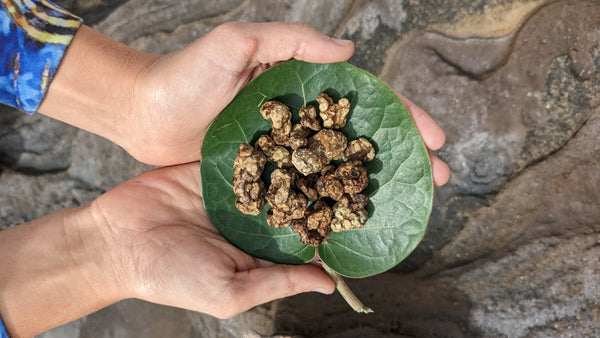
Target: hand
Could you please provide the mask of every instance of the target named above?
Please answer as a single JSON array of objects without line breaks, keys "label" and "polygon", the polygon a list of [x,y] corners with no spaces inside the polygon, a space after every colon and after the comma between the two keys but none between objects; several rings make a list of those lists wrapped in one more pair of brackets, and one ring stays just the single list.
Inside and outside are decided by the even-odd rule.
[{"label": "hand", "polygon": [[[194,43],[179,51],[160,57],[140,74],[134,94],[134,105],[140,112],[131,116],[142,120],[132,122],[133,130],[129,143],[136,146],[125,147],[135,156],[142,161],[159,164],[173,164],[199,160],[201,141],[210,123],[248,82],[274,63],[292,58],[312,62],[329,62],[344,61],[352,55],[354,47],[351,41],[330,39],[304,24],[264,23],[238,23],[222,25]],[[445,143],[445,133],[424,111],[404,97],[399,95],[413,117],[428,149],[436,151]],[[435,184],[441,186],[449,180],[449,167],[435,156],[431,156]]]},{"label": "hand", "polygon": [[108,266],[117,268],[104,270],[109,272],[117,271],[113,284],[121,287],[121,298],[134,297],[162,304],[176,306],[207,313],[220,318],[227,318],[261,303],[303,292],[318,290],[325,293],[333,292],[335,287],[330,278],[318,267],[311,265],[288,266],[275,264],[251,257],[228,243],[210,222],[204,210],[201,195],[199,163],[192,163],[147,172],[119,186],[97,199],[90,207],[105,244],[103,251],[109,253]]},{"label": "hand", "polygon": [[211,122],[249,81],[271,65],[294,58],[311,62],[332,62],[348,60],[355,49],[351,41],[333,39],[318,32],[305,24],[279,23],[244,23],[236,22],[222,25],[183,49],[161,56],[139,52],[106,37],[86,26],[80,28],[70,45],[40,107],[39,112],[104,137],[120,145],[140,161],[154,165],[170,165],[190,162],[199,160],[202,137]]},{"label": "hand", "polygon": [[101,196],[89,205],[57,212],[7,230],[0,231],[0,246],[6,251],[0,258],[0,291],[0,315],[12,336],[19,337],[31,336],[91,313],[123,299],[132,298],[199,311],[221,318],[227,318],[262,303],[303,292],[314,291],[331,294],[335,288],[334,283],[321,268],[310,264],[293,266],[274,264],[249,256],[227,242],[211,224],[203,208],[200,186],[200,165],[196,162],[182,165],[157,169],[135,177]]},{"label": "hand", "polygon": [[352,55],[354,47],[350,41],[332,39],[303,24],[277,23],[248,23],[234,22],[222,25],[183,49],[158,58],[140,73],[133,92],[133,106],[136,111],[129,123],[132,132],[126,148],[132,155],[144,162],[161,165],[182,163],[199,160],[201,141],[210,123],[232,100],[247,83],[261,72],[277,62],[295,59],[320,63],[344,61]]},{"label": "hand", "polygon": [[249,256],[227,242],[210,222],[204,210],[201,195],[200,167],[198,162],[153,170],[133,178],[101,196],[89,205],[57,212],[16,227],[0,232],[0,245],[6,252],[0,260],[0,288],[4,291],[0,302],[0,314],[10,333],[15,336],[31,336],[96,311],[122,299],[137,298],[161,304],[175,306],[206,313],[219,318],[227,318],[262,303],[303,292],[315,291],[328,294],[334,292],[335,284],[320,267],[308,264],[294,266],[274,264]]},{"label": "hand", "polygon": [[[333,62],[347,60],[355,49],[350,41],[333,39],[319,33],[307,25],[284,23],[237,23],[223,24],[185,48],[163,56],[158,56],[140,52],[115,42],[85,26],[81,27],[70,46],[39,110],[44,114],[105,137],[120,145],[141,162],[156,165],[170,165],[191,162],[199,160],[202,139],[210,123],[251,79],[273,64],[293,58],[313,62]],[[443,132],[432,119],[415,105],[409,102],[408,107],[429,149],[434,150],[442,146],[445,137]],[[446,182],[450,171],[440,159],[432,158],[435,183],[441,185]]]}]

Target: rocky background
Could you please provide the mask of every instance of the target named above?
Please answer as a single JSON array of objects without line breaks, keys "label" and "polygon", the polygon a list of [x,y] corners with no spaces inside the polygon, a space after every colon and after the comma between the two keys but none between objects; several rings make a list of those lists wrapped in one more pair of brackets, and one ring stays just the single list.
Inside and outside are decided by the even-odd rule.
[{"label": "rocky background", "polygon": [[[119,41],[148,52],[165,53],[183,47],[221,23],[228,21],[302,21],[331,36],[354,39],[357,49],[350,62],[373,73],[429,112],[447,132],[447,145],[437,154],[451,165],[451,182],[436,190],[435,205],[426,237],[414,253],[392,271],[371,278],[347,281],[364,302],[376,311],[370,315],[354,314],[338,295],[301,295],[261,306],[228,320],[218,320],[202,314],[133,300],[124,301],[39,336],[44,337],[399,337],[407,336],[584,337],[600,336],[600,44],[600,1],[494,0],[403,0],[391,1],[337,0],[333,1],[189,0],[170,1],[150,0],[60,0],[60,4],[85,18],[88,25]],[[149,167],[136,162],[120,148],[100,138],[38,115],[30,116],[0,106],[0,216],[4,227],[14,226],[53,211],[83,204]]]}]

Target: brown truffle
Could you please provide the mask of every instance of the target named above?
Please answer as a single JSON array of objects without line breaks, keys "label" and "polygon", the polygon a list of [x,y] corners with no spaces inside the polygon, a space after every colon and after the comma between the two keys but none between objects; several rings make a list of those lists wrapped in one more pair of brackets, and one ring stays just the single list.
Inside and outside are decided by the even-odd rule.
[{"label": "brown truffle", "polygon": [[290,145],[288,146],[294,150],[300,148],[305,147],[308,141],[307,138],[311,133],[311,129],[305,127],[300,124],[296,124],[292,127],[288,144]]},{"label": "brown truffle", "polygon": [[360,137],[360,138],[350,141],[344,153],[344,161],[357,161],[368,162],[374,159],[375,155],[375,151],[371,143],[364,137]]},{"label": "brown truffle", "polygon": [[326,158],[321,152],[314,149],[308,148],[301,148],[296,150],[292,154],[292,162],[295,168],[302,174],[306,176],[312,174],[317,173],[328,163]]},{"label": "brown truffle", "polygon": [[337,160],[343,157],[344,152],[347,147],[347,139],[342,132],[327,129],[323,129],[308,139],[308,147],[321,153],[326,159],[328,164],[332,160]]},{"label": "brown truffle", "polygon": [[353,195],[348,194],[344,194],[339,201],[345,207],[352,211],[356,211],[365,208],[367,204],[369,199],[367,194],[362,193],[358,193]]},{"label": "brown truffle", "polygon": [[309,106],[304,107],[299,110],[300,122],[301,125],[314,131],[318,131],[322,128],[320,123],[317,117],[318,115],[315,107],[311,105],[307,105]]},{"label": "brown truffle", "polygon": [[293,165],[291,161],[291,153],[286,147],[282,146],[276,145],[272,138],[268,135],[261,135],[257,141],[256,146],[261,149],[264,153],[266,157],[267,161],[275,163],[279,168],[283,168],[292,167]]},{"label": "brown truffle", "polygon": [[314,203],[306,210],[305,217],[301,219],[294,220],[293,225],[293,231],[299,234],[301,238],[301,242],[307,244],[318,247],[330,231],[330,223],[334,213],[327,203],[321,200],[319,200]]},{"label": "brown truffle", "polygon": [[[317,247],[324,241],[330,231],[339,231],[358,228],[364,225],[368,216],[365,208],[368,202],[368,195],[362,192],[368,185],[367,171],[363,163],[373,160],[375,153],[373,146],[366,138],[360,138],[349,143],[345,135],[336,129],[344,127],[350,108],[349,101],[344,98],[337,103],[324,93],[316,97],[319,104],[319,116],[315,107],[307,106],[299,109],[300,123],[291,125],[291,110],[279,101],[268,101],[261,106],[260,113],[267,120],[272,120],[271,135],[262,135],[256,142],[257,150],[248,144],[242,144],[234,164],[233,189],[237,197],[236,206],[242,213],[259,215],[266,201],[271,207],[266,214],[267,225],[277,228],[293,226],[293,231],[299,234],[300,242]],[[266,192],[260,176],[267,161],[275,163],[278,167],[271,174],[271,183]],[[339,160],[344,161],[338,166],[334,165]],[[323,121],[322,126],[317,116]],[[309,201],[314,202],[309,206]]]},{"label": "brown truffle", "polygon": [[337,201],[341,200],[344,194],[344,186],[341,180],[337,179],[334,173],[326,173],[317,179],[315,187],[320,197],[329,197]]},{"label": "brown truffle", "polygon": [[330,225],[332,231],[339,232],[343,230],[347,230],[351,229],[360,228],[367,222],[368,214],[365,209],[361,209],[356,211],[352,211],[344,206],[340,202],[336,202],[332,208],[333,212],[333,218]]},{"label": "brown truffle", "polygon": [[316,174],[312,174],[307,176],[301,176],[297,178],[296,183],[297,188],[304,193],[307,197],[309,201],[316,201],[319,197],[318,193],[315,187],[315,185],[319,176]]},{"label": "brown truffle", "polygon": [[282,103],[277,101],[268,101],[263,104],[260,109],[260,112],[264,119],[272,121],[272,128],[271,135],[275,143],[279,145],[288,145],[289,137],[292,127],[291,118],[292,114],[288,107]]},{"label": "brown truffle", "polygon": [[303,218],[307,206],[308,200],[304,194],[294,191],[293,187],[298,174],[294,169],[275,169],[271,174],[271,183],[265,197],[266,201],[271,205],[270,216],[272,218],[271,223],[276,224],[288,225],[294,219]]},{"label": "brown truffle", "polygon": [[250,144],[242,143],[239,148],[238,154],[234,162],[233,170],[234,174],[232,184],[234,192],[237,197],[235,204],[236,208],[245,214],[252,215],[259,215],[265,203],[264,194],[264,184],[260,178],[266,162],[266,158],[263,152],[254,149]]},{"label": "brown truffle", "polygon": [[343,186],[344,193],[352,195],[359,193],[365,189],[368,185],[368,180],[366,167],[364,167],[360,161],[354,161],[352,162],[346,162],[341,164],[337,168],[335,172],[335,177],[342,182]]},{"label": "brown truffle", "polygon": [[348,99],[344,98],[340,99],[337,103],[333,103],[333,101],[327,94],[323,93],[317,96],[317,101],[319,104],[319,114],[323,122],[323,128],[339,129],[343,127],[346,123],[347,116],[350,110],[350,103]]}]

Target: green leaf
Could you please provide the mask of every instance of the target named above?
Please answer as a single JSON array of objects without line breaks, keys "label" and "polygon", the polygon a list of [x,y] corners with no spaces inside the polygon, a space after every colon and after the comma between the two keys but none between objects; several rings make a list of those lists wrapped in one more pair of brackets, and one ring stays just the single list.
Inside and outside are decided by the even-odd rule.
[{"label": "green leaf", "polygon": [[[252,255],[278,263],[297,264],[311,261],[318,250],[318,255],[326,265],[339,274],[351,277],[365,277],[386,271],[396,265],[413,251],[424,235],[432,206],[433,192],[432,172],[427,151],[410,115],[394,91],[370,74],[347,63],[314,64],[297,61],[288,61],[265,71],[251,82],[212,123],[204,138],[201,169],[204,205],[211,221],[231,243]],[[278,100],[289,106],[297,119],[298,109],[308,104],[316,105],[316,96],[325,91],[336,101],[343,97],[350,99],[352,107],[346,126],[342,130],[349,140],[364,136],[375,145],[376,158],[367,164],[370,182],[366,190],[370,197],[368,208],[369,219],[363,228],[330,234],[318,249],[300,243],[299,238],[291,229],[276,229],[266,225],[265,216],[268,204],[259,216],[244,215],[234,207],[235,196],[232,190],[233,163],[240,143],[254,143],[259,136],[270,131],[270,121],[264,121],[259,112],[260,105],[269,100]]]}]

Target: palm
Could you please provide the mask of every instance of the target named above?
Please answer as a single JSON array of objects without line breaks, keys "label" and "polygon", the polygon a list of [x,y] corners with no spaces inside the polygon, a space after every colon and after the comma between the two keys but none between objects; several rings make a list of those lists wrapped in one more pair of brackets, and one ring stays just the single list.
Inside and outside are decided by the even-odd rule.
[{"label": "palm", "polygon": [[203,208],[200,194],[199,167],[198,163],[164,168],[145,173],[117,187],[97,200],[97,207],[101,210],[111,210],[110,214],[104,212],[113,243],[120,258],[125,258],[125,266],[130,269],[122,274],[123,283],[134,290],[138,297],[154,302],[201,310],[213,304],[222,303],[224,299],[216,299],[227,294],[224,289],[237,272],[259,267],[263,263],[245,254],[229,244],[211,224]]},{"label": "palm", "polygon": [[[134,147],[127,150],[138,159],[149,164],[164,165],[184,163],[200,159],[200,144],[210,123],[233,99],[242,88],[253,78],[269,66],[269,62],[264,63],[257,60],[256,55],[245,53],[239,48],[222,49],[222,45],[227,40],[219,35],[226,34],[222,29],[205,36],[185,48],[158,58],[141,74],[133,98],[133,104],[140,112],[132,117],[139,116],[145,121],[132,121],[132,127],[136,129],[132,135],[145,135],[147,139],[133,138]],[[218,53],[206,53],[206,51],[218,51]]]}]

